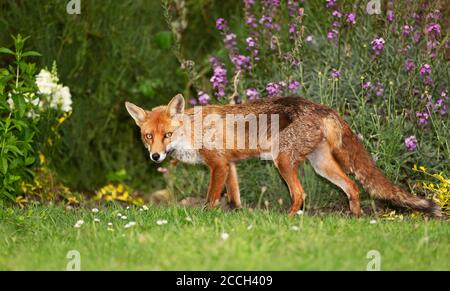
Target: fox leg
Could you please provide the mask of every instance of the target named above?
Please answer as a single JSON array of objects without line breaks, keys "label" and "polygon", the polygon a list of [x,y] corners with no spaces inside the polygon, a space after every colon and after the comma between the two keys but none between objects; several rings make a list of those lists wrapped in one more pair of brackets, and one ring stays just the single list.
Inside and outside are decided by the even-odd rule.
[{"label": "fox leg", "polygon": [[361,214],[360,202],[359,195],[359,190],[355,182],[350,179],[344,172],[339,164],[332,155],[331,150],[328,144],[322,142],[315,151],[307,156],[308,159],[317,173],[331,182],[342,189],[346,194],[349,200],[350,209],[353,214],[358,218]]},{"label": "fox leg", "polygon": [[305,193],[301,184],[298,178],[297,167],[298,166],[297,162],[292,162],[288,154],[279,154],[275,161],[275,164],[279,171],[281,175],[287,184],[289,189],[292,203],[290,208],[289,215],[291,217],[295,216],[298,210],[302,207]]},{"label": "fox leg", "polygon": [[210,180],[206,202],[208,207],[212,208],[215,207],[220,199],[222,191],[224,188],[229,172],[230,167],[228,163],[218,163],[220,164],[210,165]]},{"label": "fox leg", "polygon": [[240,194],[238,180],[237,172],[235,163],[230,163],[229,166],[229,171],[228,176],[226,181],[226,185],[228,200],[230,204],[233,208],[241,208]]}]

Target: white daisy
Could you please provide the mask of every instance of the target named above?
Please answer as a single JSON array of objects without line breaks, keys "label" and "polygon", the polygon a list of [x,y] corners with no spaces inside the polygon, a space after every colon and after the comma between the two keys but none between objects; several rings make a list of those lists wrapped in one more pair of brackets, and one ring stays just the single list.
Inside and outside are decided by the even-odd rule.
[{"label": "white daisy", "polygon": [[168,223],[168,221],[166,220],[157,220],[156,224],[157,222],[157,225],[164,225]]},{"label": "white daisy", "polygon": [[225,232],[221,233],[221,239],[225,241],[226,240],[229,238],[229,234]]}]

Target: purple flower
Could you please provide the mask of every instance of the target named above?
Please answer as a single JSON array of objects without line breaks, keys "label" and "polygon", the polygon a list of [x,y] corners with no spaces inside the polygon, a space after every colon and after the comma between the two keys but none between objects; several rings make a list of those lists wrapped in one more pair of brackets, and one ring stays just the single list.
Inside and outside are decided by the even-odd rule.
[{"label": "purple flower", "polygon": [[291,80],[288,85],[288,89],[293,93],[297,93],[298,90],[300,86],[300,83],[296,80]]},{"label": "purple flower", "polygon": [[250,26],[248,27],[256,28],[257,26],[257,20],[255,16],[249,12],[246,12],[245,21],[246,25]]},{"label": "purple flower", "polygon": [[330,41],[334,40],[337,36],[338,35],[338,31],[334,29],[332,30],[327,33],[327,37],[329,41]]},{"label": "purple flower", "polygon": [[351,12],[346,15],[346,19],[347,23],[352,24],[350,25],[355,25],[356,23],[356,13],[352,12]]},{"label": "purple flower", "polygon": [[228,83],[227,76],[227,71],[224,66],[220,63],[218,59],[214,57],[213,56],[210,60],[211,64],[213,68],[213,75],[210,80],[216,96],[219,97],[224,97],[225,95],[225,90]]},{"label": "purple flower", "polygon": [[424,77],[428,75],[431,75],[432,71],[431,66],[428,64],[423,64],[420,69],[419,72],[422,78],[423,77]]},{"label": "purple flower", "polygon": [[376,96],[379,97],[383,96],[384,92],[384,86],[381,82],[377,82],[375,86],[373,88],[374,91]]},{"label": "purple flower", "polygon": [[255,100],[259,98],[260,96],[259,92],[254,88],[250,88],[246,90],[246,96],[247,96],[249,100]]},{"label": "purple flower", "polygon": [[418,31],[414,33],[413,38],[414,42],[416,43],[420,42],[421,38],[421,33]]},{"label": "purple flower", "polygon": [[216,27],[219,31],[223,31],[227,29],[228,27],[226,20],[223,18],[218,18],[216,21]]},{"label": "purple flower", "polygon": [[419,124],[423,125],[427,125],[428,123],[428,118],[430,118],[430,116],[427,111],[426,113],[425,111],[423,112],[416,112],[416,116],[418,119]]},{"label": "purple flower", "polygon": [[340,22],[336,21],[335,21],[332,23],[332,27],[335,28],[339,28],[340,26]]},{"label": "purple flower", "polygon": [[254,38],[252,37],[248,37],[246,40],[246,41],[248,48],[255,48],[256,46],[256,42]]},{"label": "purple flower", "polygon": [[371,44],[372,46],[373,52],[374,50],[375,55],[380,55],[384,49],[385,41],[382,37],[378,37],[374,39]]},{"label": "purple flower", "polygon": [[448,110],[448,106],[443,98],[439,98],[436,102],[435,106],[434,106],[435,111],[439,112],[439,114],[443,115],[447,114]]},{"label": "purple flower", "polygon": [[272,30],[274,27],[272,23],[273,23],[273,21],[272,17],[265,15],[263,15],[259,21],[260,25],[261,24],[270,30]]},{"label": "purple flower", "polygon": [[244,3],[246,7],[249,7],[255,4],[255,0],[244,0]]},{"label": "purple flower", "polygon": [[208,104],[211,98],[210,97],[208,94],[202,91],[199,91],[198,94],[198,100],[201,105],[205,105]]},{"label": "purple flower", "polygon": [[191,106],[194,106],[198,104],[197,99],[195,98],[190,98],[189,103]]},{"label": "purple flower", "polygon": [[340,74],[341,74],[339,70],[333,68],[330,73],[331,78],[334,80],[338,80],[340,78]]},{"label": "purple flower", "polygon": [[426,30],[428,34],[436,36],[440,35],[441,31],[441,29],[440,25],[435,23],[432,23],[428,25]]},{"label": "purple flower", "polygon": [[279,84],[275,83],[268,83],[266,87],[266,90],[269,96],[272,97],[279,95],[281,92],[281,86]]},{"label": "purple flower", "polygon": [[405,62],[404,67],[406,72],[408,72],[408,73],[415,69],[415,64],[413,60],[411,59],[407,59]]},{"label": "purple flower", "polygon": [[333,18],[334,17],[341,18],[342,17],[342,13],[338,10],[334,10],[332,13]]},{"label": "purple flower", "polygon": [[409,25],[404,25],[402,28],[402,32],[403,36],[407,37],[408,36],[410,35],[412,31],[412,27]]},{"label": "purple flower", "polygon": [[327,8],[335,6],[336,2],[336,0],[326,0],[326,7],[329,7]]},{"label": "purple flower", "polygon": [[248,69],[251,67],[250,58],[247,56],[242,55],[238,54],[236,54],[231,57],[231,60],[233,64],[234,64],[237,71],[239,70]]},{"label": "purple flower", "polygon": [[387,13],[387,21],[391,23],[395,20],[395,15],[393,10],[388,10]]},{"label": "purple flower", "polygon": [[416,112],[416,118],[418,118],[418,123],[425,126],[426,125],[428,124],[429,114],[426,112]]},{"label": "purple flower", "polygon": [[368,90],[372,89],[372,83],[369,81],[366,82],[362,84],[362,89],[364,90]]},{"label": "purple flower", "polygon": [[267,8],[276,8],[280,6],[280,0],[263,0],[262,3],[263,1],[263,6]]},{"label": "purple flower", "polygon": [[417,148],[418,142],[415,136],[410,136],[404,139],[405,147],[406,147],[408,151],[415,151]]},{"label": "purple flower", "polygon": [[234,33],[230,33],[226,35],[225,36],[224,41],[226,49],[233,49],[236,45],[236,35]]}]

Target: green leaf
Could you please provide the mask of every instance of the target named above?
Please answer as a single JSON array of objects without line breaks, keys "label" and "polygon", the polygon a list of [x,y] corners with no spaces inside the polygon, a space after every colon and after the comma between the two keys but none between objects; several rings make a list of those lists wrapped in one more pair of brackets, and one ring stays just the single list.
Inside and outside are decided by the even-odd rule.
[{"label": "green leaf", "polygon": [[25,159],[25,163],[27,166],[33,164],[35,162],[36,158],[34,157],[28,157]]},{"label": "green leaf", "polygon": [[8,162],[6,157],[5,156],[1,156],[0,161],[0,168],[1,172],[5,175],[7,173],[8,167]]},{"label": "green leaf", "polygon": [[26,109],[26,103],[24,97],[21,95],[13,95],[12,98],[14,102],[15,107],[18,109],[19,115],[21,117],[23,117],[25,113]]},{"label": "green leaf", "polygon": [[35,51],[28,51],[22,54],[23,57],[36,56],[42,56],[41,54]]},{"label": "green leaf", "polygon": [[168,31],[161,31],[156,34],[154,38],[155,42],[160,49],[164,49],[166,50],[171,48],[173,44],[173,42],[172,33]]},{"label": "green leaf", "polygon": [[7,48],[3,47],[0,47],[0,53],[15,55],[15,53],[11,50]]}]

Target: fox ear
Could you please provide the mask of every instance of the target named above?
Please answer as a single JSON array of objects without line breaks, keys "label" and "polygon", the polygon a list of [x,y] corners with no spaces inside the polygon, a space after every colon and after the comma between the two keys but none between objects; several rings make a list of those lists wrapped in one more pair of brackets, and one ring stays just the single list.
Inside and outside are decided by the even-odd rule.
[{"label": "fox ear", "polygon": [[174,116],[177,114],[181,114],[184,112],[185,106],[185,102],[184,98],[182,94],[177,94],[176,96],[172,98],[167,107],[167,109],[169,116],[173,117]]},{"label": "fox ear", "polygon": [[138,126],[140,126],[144,120],[146,115],[145,110],[132,103],[128,102],[125,102],[125,105],[128,112],[132,117],[135,121]]}]

